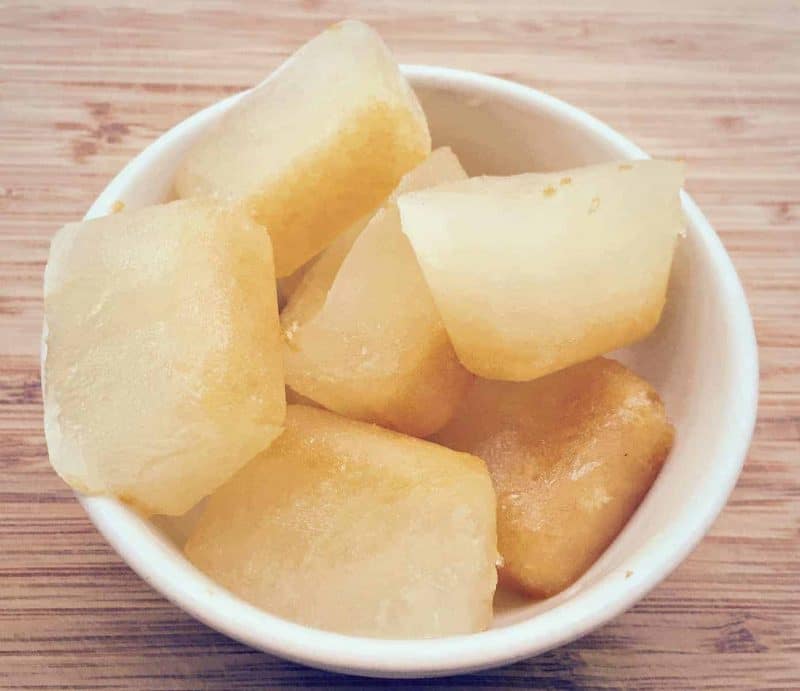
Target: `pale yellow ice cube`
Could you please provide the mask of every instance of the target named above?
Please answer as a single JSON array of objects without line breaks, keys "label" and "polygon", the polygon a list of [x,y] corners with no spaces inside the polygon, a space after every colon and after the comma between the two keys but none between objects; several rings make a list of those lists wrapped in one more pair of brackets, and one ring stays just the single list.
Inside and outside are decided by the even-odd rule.
[{"label": "pale yellow ice cube", "polygon": [[415,256],[401,229],[395,199],[398,194],[466,177],[455,155],[448,149],[440,149],[403,178],[397,190],[363,230],[350,231],[321,255],[304,277],[281,316],[284,333],[286,381],[291,388],[327,408],[347,416],[376,423],[416,436],[427,436],[446,423],[473,378],[458,362]]},{"label": "pale yellow ice cube", "polygon": [[422,638],[473,633],[489,627],[496,580],[495,499],[489,475],[481,459],[318,409],[289,405],[285,433],[212,496],[185,548],[188,558],[215,580],[246,600],[274,614],[305,625],[348,634],[388,638]]},{"label": "pale yellow ice cube", "polygon": [[471,371],[488,379],[529,380],[647,337],[660,319],[676,240],[683,227],[679,190],[683,180],[683,166],[675,162],[649,160],[605,164],[555,173],[527,174],[502,178],[476,178],[402,196],[398,201],[403,230],[410,240],[461,362]]},{"label": "pale yellow ice cube", "polygon": [[241,210],[217,207],[205,201],[179,201],[65,226],[54,238],[45,275],[45,430],[52,465],[71,486],[85,493],[115,495],[149,512],[180,515],[225,481],[280,433],[285,407],[280,340],[270,242],[263,229]]},{"label": "pale yellow ice cube", "polygon": [[498,547],[503,560],[502,577],[529,593],[541,597],[553,595],[575,582],[603,552],[621,530],[653,483],[672,445],[673,431],[657,393],[643,380],[615,361],[600,358],[524,383],[478,380],[449,424],[434,437],[434,441],[481,457],[489,467],[498,497]]},{"label": "pale yellow ice cube", "polygon": [[272,238],[277,277],[289,276],[365,214],[375,209],[397,184],[401,176],[425,158],[430,151],[430,136],[423,111],[387,47],[373,30],[358,21],[347,21],[334,25],[301,48],[269,78],[241,100],[189,152],[178,171],[174,185],[180,198],[205,195],[227,200],[246,200],[256,219],[266,227]]}]

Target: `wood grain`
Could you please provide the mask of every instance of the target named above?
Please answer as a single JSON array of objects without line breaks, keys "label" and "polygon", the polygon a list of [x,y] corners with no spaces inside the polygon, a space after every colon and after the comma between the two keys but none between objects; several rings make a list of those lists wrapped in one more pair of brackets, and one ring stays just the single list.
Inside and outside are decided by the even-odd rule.
[{"label": "wood grain", "polygon": [[402,61],[441,64],[481,71],[532,84],[594,113],[656,155],[688,159],[689,188],[722,236],[746,286],[759,338],[762,373],[760,413],[755,440],[744,473],[725,511],[692,557],[633,610],[578,642],[526,662],[484,674],[396,686],[603,688],[800,688],[800,168],[800,5],[791,1],[636,0],[436,3],[417,0],[264,2],[116,1],[34,2],[0,2],[0,524],[0,689],[63,688],[231,689],[376,684],[302,668],[246,648],[206,628],[166,602],[128,569],[95,531],[68,490],[49,469],[42,431],[38,365],[42,273],[50,236],[62,223],[79,218],[115,172],[157,135],[197,109],[259,80],[305,39],[336,19],[349,15],[370,21],[384,36]]}]

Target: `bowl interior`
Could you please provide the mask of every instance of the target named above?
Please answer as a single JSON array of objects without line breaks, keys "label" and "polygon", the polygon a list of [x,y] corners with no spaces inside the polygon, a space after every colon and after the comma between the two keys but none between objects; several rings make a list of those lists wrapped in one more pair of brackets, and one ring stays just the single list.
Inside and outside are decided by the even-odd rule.
[{"label": "bowl interior", "polygon": [[[251,610],[251,622],[272,632],[240,631],[223,609],[234,601],[185,562],[177,548],[193,518],[171,519],[156,517],[150,523],[111,499],[82,498],[92,519],[129,562],[159,590],[210,624],[254,645],[321,666],[365,673],[417,674],[472,669],[538,652],[581,634],[624,609],[667,574],[694,546],[724,503],[740,469],[754,421],[756,366],[752,326],[736,275],[716,236],[689,198],[684,198],[688,235],[679,242],[664,317],[656,332],[644,342],[614,354],[655,385],[677,430],[675,446],[659,478],[630,522],[598,562],[572,588],[544,602],[531,602],[504,591],[497,594],[494,632],[433,642],[398,643],[396,659],[384,642],[344,648],[347,638],[326,634],[304,652],[274,642],[276,618]],[[607,160],[645,157],[637,147],[586,114],[531,89],[474,74],[436,68],[412,67],[406,69],[427,113],[436,146],[451,145],[471,174],[562,169]],[[173,173],[182,153],[237,97],[231,97],[181,123],[135,159],[105,191],[86,216],[104,215],[117,199],[132,208],[169,199]],[[302,639],[302,627],[292,627],[275,634]]]}]

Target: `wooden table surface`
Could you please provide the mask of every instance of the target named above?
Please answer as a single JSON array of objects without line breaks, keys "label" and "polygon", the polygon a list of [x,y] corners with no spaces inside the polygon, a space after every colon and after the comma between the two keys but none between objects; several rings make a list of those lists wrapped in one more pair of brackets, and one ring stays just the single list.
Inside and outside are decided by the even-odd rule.
[{"label": "wooden table surface", "polygon": [[349,15],[373,23],[404,62],[440,64],[490,73],[536,86],[597,115],[655,155],[688,160],[688,187],[721,235],[746,287],[758,334],[762,370],[760,414],[752,450],[733,496],[707,538],[679,569],[632,610],[581,641],[508,668],[435,682],[447,686],[590,688],[800,688],[800,124],[800,6],[793,1],[689,0],[491,2],[392,0],[381,2],[192,2],[187,0],[0,3],[0,652],[0,689],[61,688],[236,689],[287,686],[346,686],[377,683],[310,670],[249,649],[205,627],[165,601],[130,571],[93,528],[70,492],[49,468],[43,434],[38,360],[42,275],[51,234],[64,222],[76,220],[124,163],[162,132],[196,110],[258,81],[301,43],[335,20]]}]

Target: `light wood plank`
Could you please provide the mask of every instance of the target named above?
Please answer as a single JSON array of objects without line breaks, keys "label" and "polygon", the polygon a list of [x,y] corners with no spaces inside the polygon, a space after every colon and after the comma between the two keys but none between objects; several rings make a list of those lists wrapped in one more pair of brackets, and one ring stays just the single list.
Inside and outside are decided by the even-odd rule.
[{"label": "light wood plank", "polygon": [[111,177],[158,134],[199,108],[258,81],[304,40],[344,15],[365,19],[381,32],[402,61],[440,64],[486,72],[537,86],[599,116],[655,155],[686,157],[690,171],[688,187],[720,233],[746,285],[761,348],[762,397],[755,441],[742,477],[726,510],[689,560],[635,608],[602,629],[564,648],[502,670],[438,681],[448,686],[587,688],[800,688],[800,184],[800,6],[794,1],[625,0],[470,2],[433,3],[415,0],[267,2],[99,1],[0,2],[0,527],[0,688],[59,688],[238,689],[283,686],[351,686],[361,682],[305,669],[248,649],[213,632],[170,605],[135,576],[97,534],[70,493],[49,469],[42,431],[38,368],[42,273],[50,236],[60,224],[80,217]]}]

